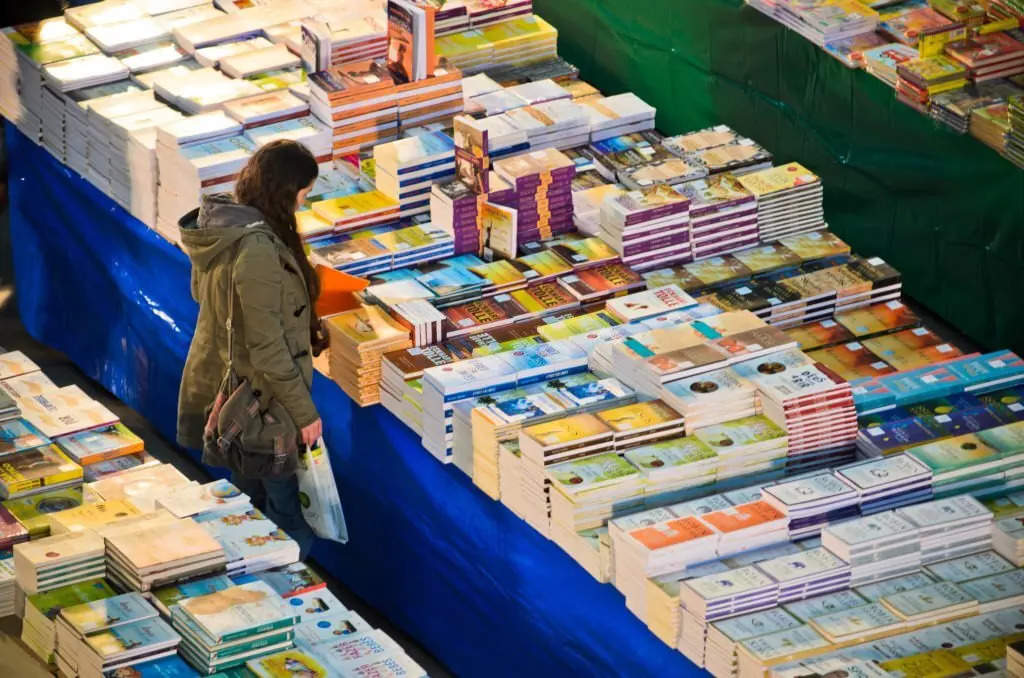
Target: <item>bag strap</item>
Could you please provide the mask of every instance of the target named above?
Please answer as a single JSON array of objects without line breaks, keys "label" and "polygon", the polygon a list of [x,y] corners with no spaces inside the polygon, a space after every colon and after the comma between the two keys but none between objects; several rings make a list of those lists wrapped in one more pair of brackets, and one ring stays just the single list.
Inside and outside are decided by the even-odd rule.
[{"label": "bag strap", "polygon": [[[226,290],[228,309],[226,324],[228,347],[228,358],[225,376],[225,383],[233,390],[235,383],[233,367],[234,349],[234,321],[235,299],[235,267],[242,242],[252,231],[248,231],[239,237],[235,244],[232,257],[229,264],[230,268],[228,285]],[[255,222],[244,227],[246,229],[263,222]]]}]

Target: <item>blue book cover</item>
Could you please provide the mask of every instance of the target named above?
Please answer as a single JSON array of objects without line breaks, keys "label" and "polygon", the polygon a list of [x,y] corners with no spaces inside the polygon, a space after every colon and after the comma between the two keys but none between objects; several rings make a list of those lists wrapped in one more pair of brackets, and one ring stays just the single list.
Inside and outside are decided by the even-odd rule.
[{"label": "blue book cover", "polygon": [[30,423],[22,419],[13,420],[0,423],[0,457],[33,448],[48,445],[52,442]]},{"label": "blue book cover", "polygon": [[104,673],[104,678],[197,678],[200,674],[183,660],[178,654],[159,659],[136,664],[128,668],[113,669]]},{"label": "blue book cover", "polygon": [[953,361],[948,364],[949,369],[966,384],[971,386],[999,380],[1007,380],[1017,377],[1024,378],[1024,361],[1015,354],[1009,351],[997,351],[980,356]]}]

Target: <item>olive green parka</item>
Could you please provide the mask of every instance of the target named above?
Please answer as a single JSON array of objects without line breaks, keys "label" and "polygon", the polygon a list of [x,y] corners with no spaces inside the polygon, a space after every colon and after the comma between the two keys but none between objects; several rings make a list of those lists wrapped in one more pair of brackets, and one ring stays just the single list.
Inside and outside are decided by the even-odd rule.
[{"label": "olive green parka", "polygon": [[234,369],[240,377],[249,379],[265,410],[271,398],[278,400],[300,430],[319,418],[311,396],[312,368],[310,329],[310,303],[307,285],[292,253],[264,221],[258,209],[235,203],[229,194],[204,196],[200,207],[180,219],[182,243],[192,263],[191,291],[200,308],[180,387],[177,440],[183,447],[201,449],[206,408],[211,404],[224,378],[228,357],[228,285],[234,271]]}]

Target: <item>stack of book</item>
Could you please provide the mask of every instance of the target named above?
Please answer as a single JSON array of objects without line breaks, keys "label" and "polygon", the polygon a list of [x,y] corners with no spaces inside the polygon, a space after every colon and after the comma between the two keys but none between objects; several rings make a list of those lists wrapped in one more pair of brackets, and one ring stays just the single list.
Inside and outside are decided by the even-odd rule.
[{"label": "stack of book", "polygon": [[549,381],[483,396],[485,402],[481,403],[474,399],[465,400],[454,404],[453,431],[453,459],[456,466],[466,471],[486,494],[496,499],[500,496],[500,486],[498,460],[498,446],[500,442],[518,438],[518,431],[525,425],[531,425],[570,414],[629,403],[635,399],[635,393],[615,378],[601,378],[589,372],[565,376]]},{"label": "stack of book", "polygon": [[962,617],[975,616],[978,612],[978,601],[952,582],[938,582],[928,586],[882,596],[879,603],[908,625],[919,626],[935,624]]},{"label": "stack of book", "polygon": [[426,368],[453,363],[455,359],[445,349],[435,346],[418,347],[390,352],[381,357],[380,403],[396,416],[417,435],[422,436],[422,408],[421,399],[422,387],[420,381]]},{"label": "stack of book", "polygon": [[89,430],[59,438],[55,441],[58,445],[71,459],[85,468],[96,463],[142,452],[144,445],[143,440],[121,423],[111,425]]},{"label": "stack of book", "polygon": [[184,599],[171,608],[171,620],[175,630],[181,635],[180,653],[193,667],[206,674],[238,666],[255,657],[270,654],[293,647],[294,627],[300,621],[291,608],[264,582],[257,581],[229,587],[209,594]]},{"label": "stack of book", "polygon": [[795,348],[771,354],[767,357],[738,363],[732,366],[736,373],[752,382],[759,390],[764,413],[785,429],[789,437],[790,470],[805,470],[835,465],[852,459],[857,430],[857,412],[854,406],[849,384],[810,360]]},{"label": "stack of book", "polygon": [[60,535],[75,534],[79,532],[100,529],[108,524],[142,514],[136,507],[127,501],[114,499],[106,502],[88,502],[80,506],[55,512],[48,516],[51,535]]},{"label": "stack of book", "polygon": [[933,118],[940,121],[960,134],[967,134],[971,112],[977,108],[997,103],[1007,102],[1011,97],[1020,93],[1021,88],[1007,80],[996,80],[976,84],[970,83],[961,89],[937,95],[931,98],[929,112]]},{"label": "stack of book", "polygon": [[895,508],[928,500],[932,495],[932,474],[929,468],[907,455],[895,455],[887,458],[865,460],[836,469],[836,474],[859,492],[861,513],[865,516]]},{"label": "stack of book", "polygon": [[551,530],[572,533],[601,526],[617,511],[625,511],[642,506],[643,476],[636,467],[617,453],[609,452],[580,458],[552,465],[546,469],[547,483],[556,490],[550,493],[551,519]]},{"label": "stack of book", "polygon": [[14,545],[29,540],[29,532],[8,509],[0,505],[0,552],[7,552],[11,550]]},{"label": "stack of book", "polygon": [[376,190],[372,191],[360,192],[313,202],[309,208],[315,215],[329,223],[336,232],[345,232],[397,222],[400,216],[399,202]]},{"label": "stack of book", "polygon": [[690,199],[690,222],[692,258],[699,260],[738,250],[758,243],[759,239],[757,200],[754,195],[741,185],[733,173],[720,173],[707,178],[681,184],[675,189]]},{"label": "stack of book", "polygon": [[992,545],[994,550],[1018,567],[1022,567],[1024,563],[1024,521],[1018,516],[998,520],[993,524]]},{"label": "stack of book", "polygon": [[[82,468],[66,456],[55,443],[42,446],[19,451],[4,458],[0,471],[0,498],[13,499],[37,493],[44,489],[57,489],[81,484]],[[26,413],[30,418],[34,415]]]},{"label": "stack of book", "polygon": [[991,105],[980,107],[972,111],[969,127],[969,133],[980,141],[1001,154],[1005,153],[1010,133],[1009,112],[1006,103],[997,103]]},{"label": "stack of book", "polygon": [[117,594],[104,579],[100,578],[61,587],[47,592],[27,596],[25,600],[21,639],[24,644],[45,663],[56,670],[55,656],[56,640],[56,617],[62,609],[113,597]]},{"label": "stack of book", "polygon": [[822,529],[833,523],[859,515],[859,496],[857,490],[831,472],[820,472],[766,486],[762,490],[765,501],[784,513],[789,519],[790,536],[794,539],[818,535]]},{"label": "stack of book", "polygon": [[94,400],[77,386],[67,386],[19,398],[17,403],[22,412],[22,417],[34,426],[45,436],[51,439],[92,428],[111,424],[118,421],[118,417],[100,403]]},{"label": "stack of book", "polygon": [[356,402],[362,406],[379,403],[380,398],[379,389],[381,356],[385,353],[411,347],[408,330],[394,320],[378,307],[364,305],[359,308],[329,318],[326,324],[331,339],[330,364],[331,377]]},{"label": "stack of book", "polygon": [[172,465],[160,463],[156,465],[134,468],[119,474],[90,483],[84,486],[87,502],[126,500],[142,511],[152,511],[155,507],[155,501],[158,496],[182,486],[188,485],[192,482]]},{"label": "stack of book", "polygon": [[1001,32],[993,32],[973,36],[967,39],[947,44],[944,49],[947,55],[967,69],[967,77],[975,83],[1010,77],[1024,72],[1024,43],[1007,33]]},{"label": "stack of book", "polygon": [[694,436],[718,454],[718,467],[716,473],[716,482],[724,488],[755,483],[766,483],[780,478],[785,474],[787,462],[787,436],[785,430],[773,423],[771,419],[762,415],[754,415],[695,429]]},{"label": "stack of book", "polygon": [[225,556],[227,574],[232,576],[257,572],[294,563],[299,560],[299,545],[257,509],[247,505],[237,509],[217,509],[199,514],[195,519],[221,547]]},{"label": "stack of book", "polygon": [[930,469],[933,475],[933,491],[936,496],[950,496],[966,491],[998,490],[1007,487],[1013,487],[1019,478],[1020,463],[1024,456],[1024,448],[1019,441],[1020,432],[1024,429],[1024,422],[1017,422],[917,446],[906,453]]},{"label": "stack of book", "polygon": [[181,638],[159,615],[157,611],[141,594],[133,592],[63,608],[56,617],[56,663],[63,675],[87,678],[98,677],[125,670],[140,663],[174,655]]},{"label": "stack of book", "polygon": [[687,615],[699,620],[703,624],[738,615],[777,607],[779,600],[779,583],[756,566],[747,566],[683,581],[680,585],[679,599]]},{"label": "stack of book", "polygon": [[417,128],[440,124],[447,125],[453,117],[463,112],[462,73],[456,68],[435,68],[431,76],[425,79],[396,85],[396,98],[399,120],[399,134],[410,134]]},{"label": "stack of book", "polygon": [[9,550],[0,553],[0,617],[15,615],[18,602],[19,590],[16,580],[16,568]]},{"label": "stack of book", "polygon": [[83,500],[81,487],[72,487],[67,489],[48,490],[32,495],[17,499],[3,501],[3,507],[11,513],[22,527],[28,531],[31,539],[36,539],[47,536],[50,532],[50,523],[48,517],[50,513],[81,505]]},{"label": "stack of book", "polygon": [[896,515],[917,527],[921,545],[921,560],[924,565],[990,549],[992,541],[992,513],[974,498],[968,494],[897,509]]},{"label": "stack of book", "polygon": [[831,0],[827,3],[804,3],[793,0],[750,0],[750,5],[792,29],[820,47],[828,43],[873,31],[878,27],[879,13],[853,0]]},{"label": "stack of book", "polygon": [[822,532],[822,545],[850,564],[851,572],[851,586],[855,587],[872,582],[918,571],[921,566],[921,546],[917,528],[906,520],[889,511],[828,526]]},{"label": "stack of book", "polygon": [[637,270],[644,270],[674,263],[684,263],[691,260],[689,198],[666,185],[658,185],[653,188],[630,192],[608,198],[601,206],[599,235],[620,254],[623,263]]},{"label": "stack of book", "polygon": [[712,675],[721,678],[733,678],[737,673],[737,648],[740,643],[773,632],[790,630],[802,624],[798,619],[782,608],[775,608],[742,615],[728,619],[713,622],[707,626],[707,636],[702,663]]},{"label": "stack of book", "polygon": [[590,142],[598,142],[616,137],[647,131],[654,129],[656,109],[631,92],[611,96],[590,98],[581,103],[586,107],[590,122]]},{"label": "stack of book", "polygon": [[774,168],[749,173],[739,178],[739,183],[757,198],[759,236],[761,241],[775,240],[783,237],[826,227],[822,205],[823,190],[819,177],[798,163],[793,162]]},{"label": "stack of book", "polygon": [[963,88],[967,81],[967,70],[956,61],[942,55],[911,59],[898,65],[897,72],[899,79],[896,89],[898,99],[923,113],[929,113],[930,99],[934,95]]},{"label": "stack of book", "polygon": [[573,230],[571,184],[575,171],[575,163],[558,150],[549,149],[503,158],[494,162],[494,173],[508,183],[515,191],[515,201],[507,206],[516,209],[516,243],[520,246],[525,243],[540,240],[549,240],[554,236]]},{"label": "stack of book", "polygon": [[311,112],[332,130],[334,155],[339,158],[397,138],[398,130],[398,107],[394,79],[381,61],[360,61],[311,74],[309,78]]},{"label": "stack of book", "polygon": [[103,539],[91,531],[84,531],[47,537],[15,545],[13,549],[18,584],[28,595],[52,590],[77,583],[103,577],[105,573],[105,555]]},{"label": "stack of book", "polygon": [[225,553],[222,546],[191,518],[156,520],[105,532],[109,565],[108,577],[125,591],[148,591],[155,587],[196,576],[223,570],[225,566]]},{"label": "stack of book", "polygon": [[[765,169],[770,166],[771,156],[751,140],[741,136],[727,125],[717,125],[704,129],[666,138],[660,143],[666,150],[680,157],[697,156],[713,175],[727,169],[736,176],[757,169]],[[721,160],[725,157],[730,158],[729,167],[723,167]],[[760,154],[768,154],[761,157],[754,157]],[[769,163],[762,167],[765,162]]]},{"label": "stack of book", "polygon": [[1019,95],[1008,98],[1008,110],[1010,125],[1010,133],[1008,137],[1005,151],[1008,158],[1019,167],[1024,167],[1024,96]]},{"label": "stack of book", "polygon": [[826,593],[848,589],[851,581],[851,567],[847,562],[824,547],[808,549],[798,554],[786,555],[758,563],[756,567],[768,575],[778,583],[778,600],[780,604],[809,598]]},{"label": "stack of book", "polygon": [[401,216],[410,216],[431,211],[432,186],[451,180],[454,176],[454,144],[451,138],[442,132],[431,132],[374,146],[375,182],[377,190],[399,202]]}]

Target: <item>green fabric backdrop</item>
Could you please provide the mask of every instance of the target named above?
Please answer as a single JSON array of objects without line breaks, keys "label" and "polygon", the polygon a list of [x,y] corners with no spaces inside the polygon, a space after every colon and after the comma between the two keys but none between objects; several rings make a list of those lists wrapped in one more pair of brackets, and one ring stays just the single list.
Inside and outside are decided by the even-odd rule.
[{"label": "green fabric backdrop", "polygon": [[536,12],[558,27],[560,54],[580,68],[583,77],[608,94],[630,89],[658,108],[658,128],[666,133],[679,133],[723,122],[764,144],[780,162],[799,161],[823,177],[828,225],[862,254],[882,256],[904,273],[905,294],[913,296],[986,348],[1024,348],[1024,173],[975,139],[957,135],[898,102],[891,89],[868,74],[849,69],[806,40],[736,0],[535,0]]}]

